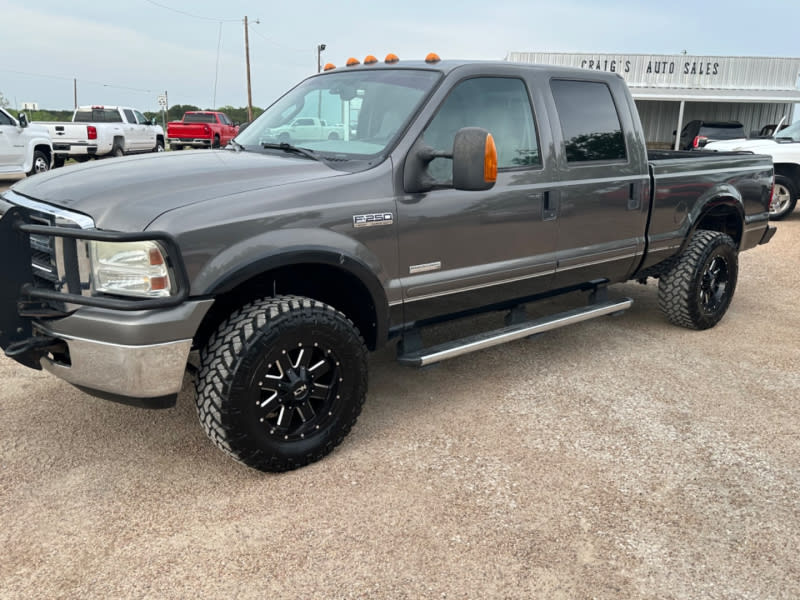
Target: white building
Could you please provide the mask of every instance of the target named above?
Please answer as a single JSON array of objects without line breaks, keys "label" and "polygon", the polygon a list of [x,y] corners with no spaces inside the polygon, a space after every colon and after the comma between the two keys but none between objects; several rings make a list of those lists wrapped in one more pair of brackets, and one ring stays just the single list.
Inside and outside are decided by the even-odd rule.
[{"label": "white building", "polygon": [[757,132],[765,125],[778,123],[784,116],[790,124],[794,116],[795,103],[800,103],[800,58],[735,57],[674,55],[545,53],[537,52],[510,52],[505,59],[515,62],[548,64],[619,73],[626,81],[636,102],[649,147],[670,147],[676,143],[672,132],[681,130],[687,122],[699,119],[713,121],[737,121],[742,123],[746,132]]}]

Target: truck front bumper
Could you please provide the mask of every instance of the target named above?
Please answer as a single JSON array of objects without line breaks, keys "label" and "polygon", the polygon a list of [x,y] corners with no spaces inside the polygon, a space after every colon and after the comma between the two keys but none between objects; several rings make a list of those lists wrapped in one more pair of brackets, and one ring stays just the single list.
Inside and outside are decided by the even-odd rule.
[{"label": "truck front bumper", "polygon": [[189,354],[192,346],[192,338],[213,300],[198,300],[187,302],[171,309],[128,313],[88,307],[58,320],[35,322],[33,326],[38,335],[52,340],[53,345],[67,350],[47,353],[39,359],[43,369],[93,395],[129,404],[151,407],[172,406],[181,388]]}]

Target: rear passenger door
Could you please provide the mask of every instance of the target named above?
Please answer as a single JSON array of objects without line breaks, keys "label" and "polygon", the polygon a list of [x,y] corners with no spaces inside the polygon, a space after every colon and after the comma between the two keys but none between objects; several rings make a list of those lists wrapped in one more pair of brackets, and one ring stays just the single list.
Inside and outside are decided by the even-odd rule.
[{"label": "rear passenger door", "polygon": [[[556,222],[546,206],[554,175],[549,134],[542,138],[537,128],[534,110],[525,80],[518,76],[472,77],[455,83],[422,133],[425,143],[438,150],[451,150],[456,132],[465,127],[483,127],[493,135],[498,151],[498,173],[495,187],[486,191],[462,191],[448,188],[401,196],[398,201],[399,243],[399,263],[404,296],[404,319],[409,322],[470,309],[537,293],[549,289],[555,267]],[[452,160],[437,157],[429,166],[429,173],[438,183],[445,184],[452,180]]]},{"label": "rear passenger door", "polygon": [[[627,279],[644,249],[644,236],[649,205],[649,175],[644,142],[636,135],[640,130],[637,117],[632,114],[622,82],[560,79],[554,78],[549,83],[554,105],[553,133],[557,140],[558,156],[558,179],[557,215],[558,227],[556,287],[562,287],[600,278],[616,281]],[[611,85],[617,86],[617,93],[612,93]]]}]

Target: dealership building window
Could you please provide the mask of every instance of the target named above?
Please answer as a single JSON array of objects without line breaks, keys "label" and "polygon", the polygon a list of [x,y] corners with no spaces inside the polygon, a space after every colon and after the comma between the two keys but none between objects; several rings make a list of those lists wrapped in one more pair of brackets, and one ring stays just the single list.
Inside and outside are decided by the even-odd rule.
[{"label": "dealership building window", "polygon": [[741,123],[747,135],[757,135],[768,125],[787,124],[800,117],[796,114],[800,100],[800,58],[741,57],[674,55],[585,54],[524,52],[509,52],[507,61],[568,66],[584,69],[617,73],[625,79],[635,100],[648,145],[652,148],[677,148],[679,141],[673,132],[680,132],[687,123],[697,120],[714,121],[733,121]]}]

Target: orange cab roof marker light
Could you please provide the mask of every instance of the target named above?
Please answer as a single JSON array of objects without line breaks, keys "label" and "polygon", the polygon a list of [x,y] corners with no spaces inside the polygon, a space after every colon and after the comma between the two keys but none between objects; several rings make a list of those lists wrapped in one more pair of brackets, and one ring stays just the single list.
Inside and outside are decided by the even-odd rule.
[{"label": "orange cab roof marker light", "polygon": [[360,64],[360,61],[353,57],[352,57],[347,60],[346,65],[348,67],[350,67],[355,66]]},{"label": "orange cab roof marker light", "polygon": [[334,64],[330,63],[328,63],[324,66],[323,70],[326,71],[332,70],[336,68]]},{"label": "orange cab roof marker light", "polygon": [[425,61],[427,63],[434,63],[442,61],[438,55],[438,54],[431,52],[426,56]]},{"label": "orange cab roof marker light", "polygon": [[399,62],[399,58],[396,54],[390,53],[386,55],[385,60],[384,62],[388,64],[393,64]]},{"label": "orange cab roof marker light", "polygon": [[378,59],[373,55],[367,55],[363,61],[364,65],[373,64],[377,63]]}]

